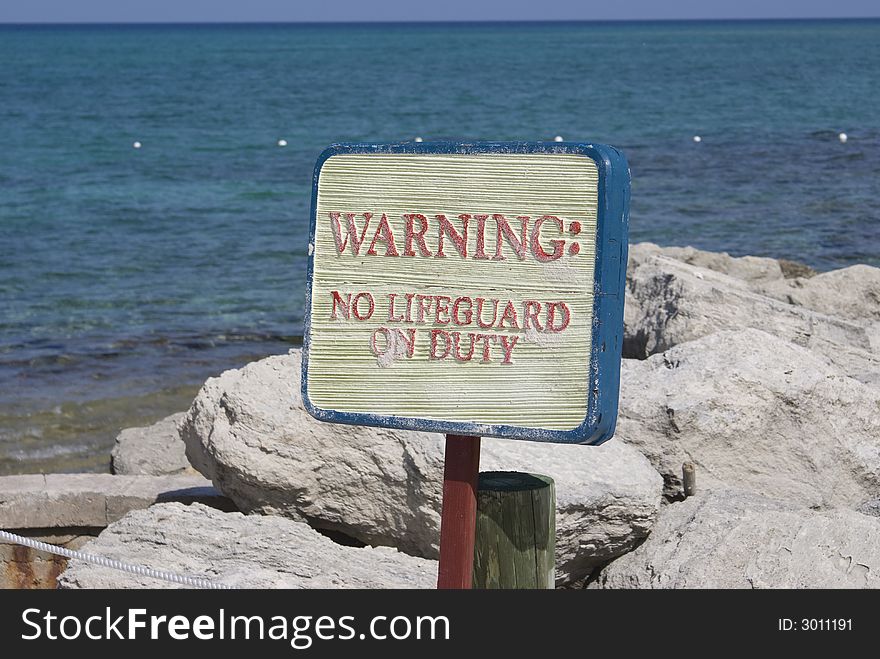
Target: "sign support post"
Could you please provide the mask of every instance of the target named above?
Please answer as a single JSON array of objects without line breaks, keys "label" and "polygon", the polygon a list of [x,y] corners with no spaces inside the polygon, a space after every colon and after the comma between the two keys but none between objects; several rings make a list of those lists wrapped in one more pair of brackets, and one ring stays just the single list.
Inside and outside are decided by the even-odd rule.
[{"label": "sign support post", "polygon": [[481,437],[447,434],[444,472],[440,543],[440,556],[437,589],[468,589],[472,588],[478,478]]}]

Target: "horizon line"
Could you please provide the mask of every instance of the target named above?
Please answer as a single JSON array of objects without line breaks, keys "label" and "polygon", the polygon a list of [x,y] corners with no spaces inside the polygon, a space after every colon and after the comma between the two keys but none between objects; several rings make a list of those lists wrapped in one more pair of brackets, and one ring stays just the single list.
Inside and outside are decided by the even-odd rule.
[{"label": "horizon line", "polygon": [[705,23],[736,22],[808,22],[831,21],[848,22],[880,20],[880,14],[872,16],[833,17],[829,16],[737,18],[732,17],[696,18],[619,18],[597,19],[475,19],[409,20],[405,19],[377,20],[310,20],[302,21],[280,20],[197,20],[190,21],[160,20],[126,21],[118,20],[96,21],[0,21],[1,26],[88,26],[111,25],[129,26],[140,25],[148,26],[167,25],[193,26],[228,25],[386,25],[511,24],[570,24],[574,23],[589,24],[628,23]]}]

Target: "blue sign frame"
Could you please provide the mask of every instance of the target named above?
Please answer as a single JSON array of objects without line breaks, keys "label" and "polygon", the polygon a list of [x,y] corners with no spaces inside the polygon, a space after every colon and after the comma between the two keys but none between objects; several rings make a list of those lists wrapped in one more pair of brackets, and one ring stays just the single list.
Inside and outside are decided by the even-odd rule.
[{"label": "blue sign frame", "polygon": [[620,366],[623,338],[623,318],[628,242],[630,174],[626,159],[616,148],[601,144],[566,142],[408,142],[393,144],[348,143],[331,145],[319,156],[314,171],[311,201],[309,244],[315,243],[318,184],[323,164],[332,156],[344,154],[575,154],[591,158],[598,167],[598,196],[596,262],[594,274],[594,303],[591,350],[584,375],[589,381],[587,413],[582,423],[575,429],[564,431],[360,413],[345,412],[317,407],[311,402],[308,392],[308,367],[311,333],[311,305],[314,253],[309,254],[307,276],[301,389],[304,407],[316,419],[327,422],[463,435],[484,436],[559,443],[599,445],[613,436],[618,412]]}]

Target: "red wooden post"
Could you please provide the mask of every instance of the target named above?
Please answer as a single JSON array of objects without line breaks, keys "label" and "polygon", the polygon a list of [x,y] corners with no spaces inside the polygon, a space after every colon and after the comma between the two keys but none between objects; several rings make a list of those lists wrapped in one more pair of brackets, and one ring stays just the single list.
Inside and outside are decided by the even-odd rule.
[{"label": "red wooden post", "polygon": [[480,437],[457,435],[446,435],[446,443],[440,540],[440,553],[437,589],[470,589],[472,585],[476,513],[476,495],[478,483],[480,446]]}]

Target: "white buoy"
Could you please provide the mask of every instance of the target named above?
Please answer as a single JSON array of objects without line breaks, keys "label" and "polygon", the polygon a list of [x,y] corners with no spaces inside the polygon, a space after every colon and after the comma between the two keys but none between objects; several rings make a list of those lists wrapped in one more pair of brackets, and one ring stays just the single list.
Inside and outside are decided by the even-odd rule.
[{"label": "white buoy", "polygon": [[140,149],[142,145],[140,141],[135,141],[134,143],[133,141],[132,147],[135,149]]},{"label": "white buoy", "polygon": [[559,135],[558,135],[554,137],[554,141],[556,142],[560,142],[564,141],[563,137]]},{"label": "white buoy", "polygon": [[279,139],[277,143],[278,146],[281,147],[286,147],[288,143],[287,142],[285,139]]},{"label": "white buoy", "polygon": [[423,138],[418,136],[414,138],[414,142],[419,143],[423,142]]},{"label": "white buoy", "polygon": [[848,137],[846,133],[841,132],[838,136],[840,142],[842,143],[846,143],[848,139]]},{"label": "white buoy", "polygon": [[702,140],[701,136],[697,135],[696,134],[693,138],[693,141],[696,143],[700,143]]}]

